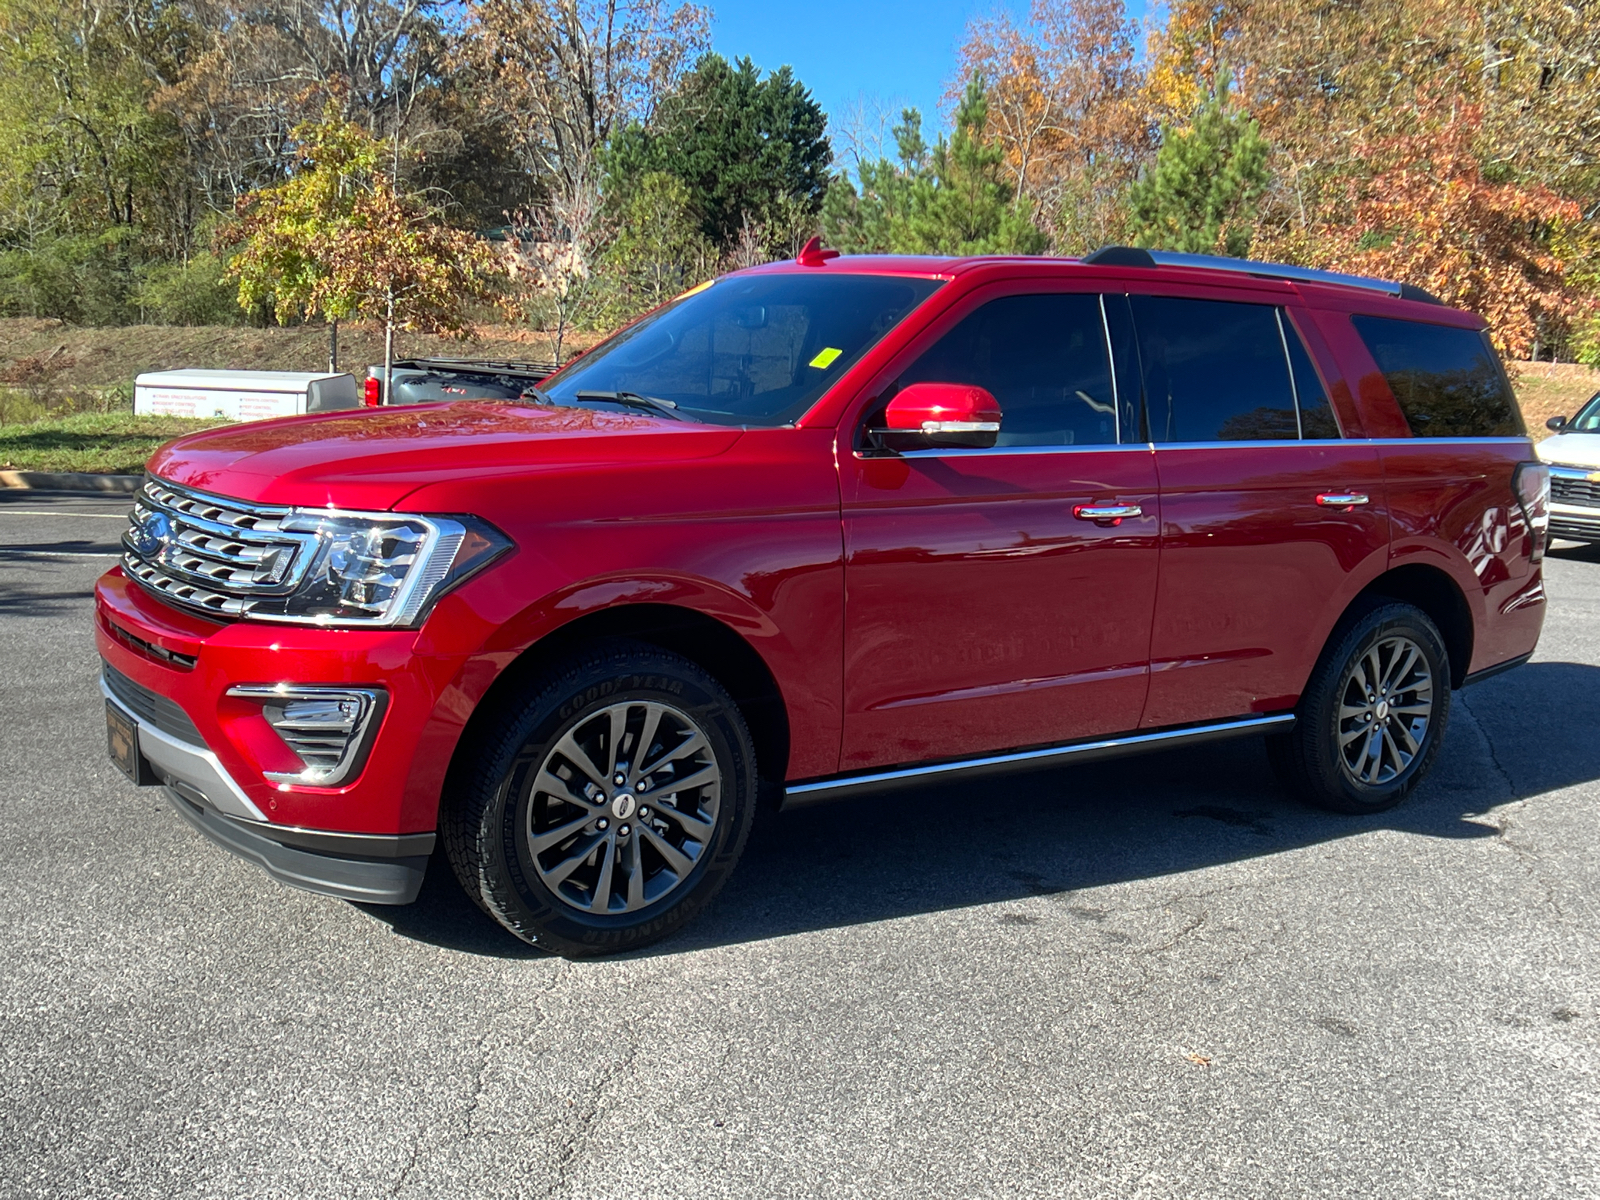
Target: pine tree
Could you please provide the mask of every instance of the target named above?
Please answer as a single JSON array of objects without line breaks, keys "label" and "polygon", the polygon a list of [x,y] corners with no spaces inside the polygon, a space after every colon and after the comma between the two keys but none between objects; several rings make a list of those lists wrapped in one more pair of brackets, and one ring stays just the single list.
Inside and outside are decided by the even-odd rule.
[{"label": "pine tree", "polygon": [[1129,189],[1130,224],[1135,245],[1194,253],[1222,252],[1239,257],[1247,256],[1253,236],[1258,207],[1268,185],[1268,143],[1262,138],[1257,122],[1231,104],[1228,78],[1221,76],[1214,94],[1199,107],[1188,129],[1164,127],[1154,168]]},{"label": "pine tree", "polygon": [[1043,252],[1048,240],[1032,221],[1032,202],[1017,195],[1003,175],[1004,152],[999,143],[986,139],[987,104],[984,80],[975,74],[957,110],[954,133],[929,150],[921,133],[921,117],[916,109],[906,109],[894,131],[899,161],[861,165],[859,193],[841,179],[823,212],[824,228],[832,243],[844,249],[929,254],[1034,254]]},{"label": "pine tree", "polygon": [[678,88],[663,100],[650,125],[632,125],[616,135],[610,153],[608,190],[622,202],[648,175],[665,173],[683,182],[704,236],[720,249],[730,249],[748,226],[767,227],[781,243],[785,226],[800,223],[811,233],[828,185],[832,150],[826,136],[826,115],[787,65],[763,77],[749,57],[732,64],[717,54],[707,54],[684,77]]}]

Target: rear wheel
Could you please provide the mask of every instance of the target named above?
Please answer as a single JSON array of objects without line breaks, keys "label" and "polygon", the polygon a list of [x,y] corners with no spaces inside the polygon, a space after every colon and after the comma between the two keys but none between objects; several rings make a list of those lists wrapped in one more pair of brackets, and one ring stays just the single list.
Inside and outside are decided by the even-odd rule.
[{"label": "rear wheel", "polygon": [[693,917],[720,888],[742,851],[755,809],[756,772],[750,736],[737,706],[715,679],[687,659],[637,643],[615,643],[581,656],[527,687],[467,763],[443,822],[447,852],[463,885],[490,914],[523,940],[570,957],[624,951],[664,937]]},{"label": "rear wheel", "polygon": [[1267,740],[1274,769],[1288,786],[1314,805],[1345,813],[1372,813],[1394,807],[1414,789],[1430,769],[1441,744],[1451,702],[1449,660],[1441,636],[1429,617],[1414,606],[1393,602],[1376,604],[1342,626],[1320,659],[1298,707],[1295,729]]}]

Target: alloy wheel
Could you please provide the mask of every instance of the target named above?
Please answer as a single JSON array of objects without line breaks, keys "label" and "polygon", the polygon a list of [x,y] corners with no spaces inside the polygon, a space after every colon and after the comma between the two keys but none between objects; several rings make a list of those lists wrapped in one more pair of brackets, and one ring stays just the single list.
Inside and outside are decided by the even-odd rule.
[{"label": "alloy wheel", "polygon": [[1340,692],[1338,723],[1338,756],[1343,770],[1354,782],[1367,786],[1382,786],[1403,773],[1425,746],[1434,709],[1433,680],[1424,648],[1407,636],[1390,636],[1377,641],[1358,657],[1350,669]]},{"label": "alloy wheel", "polygon": [[658,902],[682,886],[693,872],[716,830],[723,778],[705,731],[687,713],[664,703],[637,700],[620,702],[583,716],[558,736],[524,786],[529,790],[522,852],[551,893],[572,909],[597,916],[630,914]]}]

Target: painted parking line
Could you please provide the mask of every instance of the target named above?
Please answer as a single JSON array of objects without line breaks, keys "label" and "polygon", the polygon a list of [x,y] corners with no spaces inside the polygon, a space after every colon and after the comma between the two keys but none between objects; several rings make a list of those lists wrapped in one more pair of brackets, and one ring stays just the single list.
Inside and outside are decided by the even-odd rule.
[{"label": "painted parking line", "polygon": [[101,514],[78,511],[34,510],[10,509],[0,504],[0,517],[21,515],[115,520],[124,521],[128,519],[126,513],[112,514]]}]

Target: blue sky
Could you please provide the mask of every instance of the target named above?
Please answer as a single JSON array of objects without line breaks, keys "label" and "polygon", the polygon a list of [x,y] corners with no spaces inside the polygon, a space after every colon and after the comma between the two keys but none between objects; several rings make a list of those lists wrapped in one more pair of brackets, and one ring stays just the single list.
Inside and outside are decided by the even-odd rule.
[{"label": "blue sky", "polygon": [[[895,3],[882,0],[813,0],[801,5],[778,4],[771,0],[710,0],[714,9],[713,36],[715,50],[729,58],[749,55],[764,72],[789,64],[826,110],[837,132],[849,109],[864,96],[897,119],[901,106],[920,107],[927,131],[939,128],[943,89],[955,71],[956,55],[969,21],[1006,7],[1025,17],[1028,0],[919,0]],[[1136,16],[1144,13],[1145,0],[1133,0],[1129,8]]]}]

